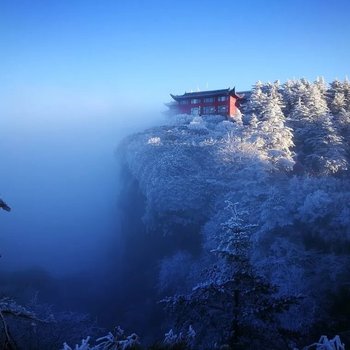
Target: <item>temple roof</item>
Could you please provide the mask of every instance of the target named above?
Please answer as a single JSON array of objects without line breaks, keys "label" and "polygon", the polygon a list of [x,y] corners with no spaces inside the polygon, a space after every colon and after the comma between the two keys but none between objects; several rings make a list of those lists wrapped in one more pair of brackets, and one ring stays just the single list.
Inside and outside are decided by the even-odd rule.
[{"label": "temple roof", "polygon": [[182,95],[174,95],[170,94],[171,97],[176,101],[185,99],[196,98],[208,97],[217,96],[233,96],[238,98],[242,98],[244,96],[239,94],[235,93],[235,88],[232,89],[228,88],[226,89],[225,89],[206,91],[192,92],[188,93],[186,92]]}]

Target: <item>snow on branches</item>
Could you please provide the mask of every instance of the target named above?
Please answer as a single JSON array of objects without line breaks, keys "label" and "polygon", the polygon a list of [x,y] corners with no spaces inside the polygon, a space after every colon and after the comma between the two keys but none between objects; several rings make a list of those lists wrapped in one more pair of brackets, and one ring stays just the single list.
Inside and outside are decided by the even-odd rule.
[{"label": "snow on branches", "polygon": [[140,344],[138,336],[134,333],[128,336],[125,336],[124,331],[120,327],[116,327],[114,333],[109,332],[106,336],[96,339],[96,345],[90,345],[90,341],[91,337],[88,337],[82,340],[80,345],[76,344],[74,348],[70,347],[68,344],[64,343],[62,350],[129,350],[138,348],[139,344]]}]

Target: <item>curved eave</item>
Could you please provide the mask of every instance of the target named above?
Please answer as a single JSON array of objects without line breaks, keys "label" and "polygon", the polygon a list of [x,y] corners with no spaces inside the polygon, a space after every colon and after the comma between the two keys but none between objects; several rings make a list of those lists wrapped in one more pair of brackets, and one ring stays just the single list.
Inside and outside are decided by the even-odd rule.
[{"label": "curved eave", "polygon": [[244,94],[233,93],[235,94],[230,93],[229,95],[232,97],[236,98],[237,100],[242,99],[244,98]]},{"label": "curved eave", "polygon": [[241,99],[244,97],[244,93],[243,95],[238,93],[236,93],[236,91],[235,86],[233,89],[229,90],[229,95],[237,99]]},{"label": "curved eave", "polygon": [[176,101],[177,101],[178,103],[181,98],[181,96],[177,96],[172,94],[169,95]]}]

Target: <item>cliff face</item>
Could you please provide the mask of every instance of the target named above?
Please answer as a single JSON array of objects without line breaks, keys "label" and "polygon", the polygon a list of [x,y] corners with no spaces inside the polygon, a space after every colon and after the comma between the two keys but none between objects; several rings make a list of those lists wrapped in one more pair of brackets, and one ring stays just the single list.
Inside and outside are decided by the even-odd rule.
[{"label": "cliff face", "polygon": [[[212,131],[207,128],[208,123],[199,118],[197,120],[184,116],[173,125],[165,126],[148,130],[142,133],[131,136],[125,141],[121,147],[125,162],[133,178],[137,180],[140,190],[144,197],[146,206],[143,219],[147,229],[152,229],[164,217],[172,217],[172,224],[177,223],[185,226],[192,223],[200,218],[208,215],[213,198],[216,194],[215,183],[218,179],[214,170],[218,163],[216,156],[217,150],[217,139],[223,136],[222,132],[216,132],[217,123],[210,124]],[[224,121],[218,116],[215,121],[221,121],[220,126],[231,128],[234,124]],[[173,228],[162,225],[163,234],[171,234]]]},{"label": "cliff face", "polygon": [[[191,269],[188,263],[200,259],[203,250],[201,229],[213,210],[217,197],[226,188],[218,177],[220,170],[220,163],[217,155],[219,142],[225,134],[222,130],[234,129],[234,124],[227,122],[221,117],[213,117],[209,122],[184,116],[180,116],[169,125],[151,129],[128,137],[120,146],[118,153],[121,162],[123,189],[119,198],[119,205],[122,221],[122,259],[121,280],[127,281],[124,291],[120,291],[124,316],[123,325],[143,330],[146,337],[159,331],[164,325],[164,316],[157,302],[167,294],[176,292],[175,286],[179,281],[177,271],[172,277],[170,270],[164,274],[164,263],[181,252],[186,258],[183,267]],[[135,318],[130,316],[131,309],[142,310],[143,317],[135,322]],[[182,283],[186,283],[187,276],[183,276]],[[163,289],[163,284],[169,287]]]}]

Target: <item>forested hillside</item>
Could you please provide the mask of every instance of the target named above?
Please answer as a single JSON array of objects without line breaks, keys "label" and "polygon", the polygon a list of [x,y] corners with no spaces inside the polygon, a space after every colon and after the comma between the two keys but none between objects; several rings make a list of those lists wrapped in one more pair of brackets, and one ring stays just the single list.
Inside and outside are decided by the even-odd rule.
[{"label": "forested hillside", "polygon": [[[196,332],[195,343],[197,348],[222,344],[239,345],[246,349],[279,349],[294,345],[305,345],[324,333],[331,336],[349,331],[349,297],[350,207],[349,160],[350,112],[350,82],[337,80],[328,85],[321,79],[313,83],[303,79],[277,83],[256,83],[234,123],[219,116],[206,116],[196,117],[181,115],[171,118],[166,125],[131,136],[119,148],[127,169],[125,178],[137,188],[144,204],[139,213],[142,218],[137,229],[127,230],[135,224],[125,222],[125,258],[132,265],[133,249],[142,255],[138,245],[142,245],[145,259],[142,266],[151,269],[153,281],[142,284],[146,294],[156,289],[158,294],[152,300],[161,299],[169,312],[172,326],[178,331],[185,330],[191,325]],[[140,297],[134,300],[140,309],[145,305]],[[140,267],[129,265],[129,271],[136,271]],[[134,200],[126,194],[125,200]]]}]

